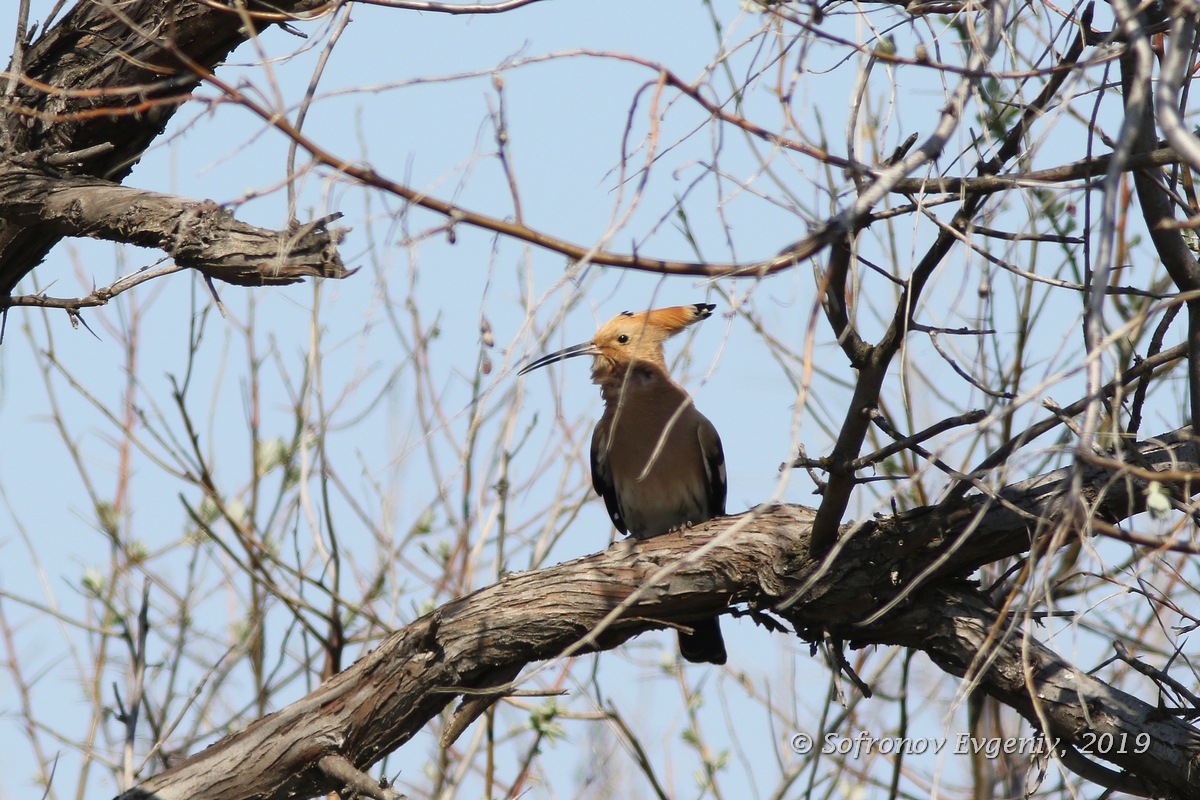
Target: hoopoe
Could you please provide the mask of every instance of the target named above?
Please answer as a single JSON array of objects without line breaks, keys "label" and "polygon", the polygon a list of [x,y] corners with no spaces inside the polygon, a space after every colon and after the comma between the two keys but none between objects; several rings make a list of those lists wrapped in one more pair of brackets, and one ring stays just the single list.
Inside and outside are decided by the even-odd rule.
[{"label": "hoopoe", "polygon": [[[519,375],[570,357],[593,355],[592,382],[600,386],[605,409],[592,434],[591,467],[593,488],[602,497],[615,528],[638,539],[652,538],[684,525],[703,522],[725,513],[727,478],[721,441],[713,424],[696,409],[690,395],[668,375],[662,342],[711,315],[715,305],[700,303],[635,313],[623,312],[602,326],[590,341],[544,356],[523,368]],[[680,652],[686,660],[697,663],[725,664],[727,655],[717,619],[693,622],[693,634],[679,633]]]}]

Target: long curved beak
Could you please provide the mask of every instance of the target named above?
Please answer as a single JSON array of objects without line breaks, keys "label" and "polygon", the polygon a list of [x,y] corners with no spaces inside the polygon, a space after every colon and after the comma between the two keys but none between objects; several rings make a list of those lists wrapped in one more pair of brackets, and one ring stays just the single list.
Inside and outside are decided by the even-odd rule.
[{"label": "long curved beak", "polygon": [[531,371],[555,362],[578,356],[598,354],[593,342],[584,342],[544,356],[532,362],[519,371],[518,375],[523,375]]}]

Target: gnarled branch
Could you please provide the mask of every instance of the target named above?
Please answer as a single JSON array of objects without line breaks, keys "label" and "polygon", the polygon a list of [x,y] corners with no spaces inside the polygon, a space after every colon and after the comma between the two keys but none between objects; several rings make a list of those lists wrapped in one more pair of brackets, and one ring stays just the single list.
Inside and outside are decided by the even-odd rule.
[{"label": "gnarled branch", "polygon": [[[21,167],[48,165],[106,181],[122,181],[202,78],[196,71],[214,68],[251,34],[237,8],[159,0],[134,3],[81,2],[22,53],[20,63],[9,64],[17,89],[0,107],[0,163],[11,178],[22,173]],[[61,218],[50,220],[28,210],[16,218],[0,211],[0,297],[9,295],[22,277],[37,265],[66,232]],[[243,262],[230,252],[207,263],[211,275],[230,282],[257,285],[256,274],[265,271],[249,262],[265,252],[274,260],[278,238],[268,232]],[[269,8],[284,15],[322,5],[318,0],[277,0]],[[286,261],[266,266],[266,271],[279,267],[286,283],[318,271],[293,271],[294,263]],[[204,261],[212,255],[195,250],[187,255]],[[205,213],[202,224],[212,226],[217,217]],[[236,235],[256,238],[246,225]],[[54,178],[53,170],[41,170],[46,181]],[[313,237],[303,237],[307,248],[317,244]],[[294,245],[284,234],[285,253]],[[75,154],[75,161],[63,162],[64,154]],[[248,3],[250,12],[260,8],[256,3]],[[233,229],[239,224],[216,225]]]},{"label": "gnarled branch", "polygon": [[[495,671],[559,656],[591,634],[595,649],[608,649],[646,630],[687,624],[736,602],[771,611],[804,587],[800,600],[782,613],[805,636],[821,630],[857,643],[899,644],[926,651],[938,665],[956,675],[974,675],[984,690],[1018,710],[1069,745],[1083,745],[1081,718],[1112,733],[1150,733],[1150,745],[1105,756],[1120,766],[1152,779],[1122,783],[1122,790],[1200,798],[1193,776],[1200,761],[1200,731],[1070,666],[1053,652],[1006,622],[980,593],[963,587],[961,577],[983,563],[1028,550],[1039,521],[1072,513],[1061,500],[1073,474],[1069,468],[1007,487],[994,497],[970,497],[954,515],[928,509],[880,521],[841,541],[834,562],[824,565],[809,554],[814,511],[797,505],[764,508],[642,542],[621,543],[597,554],[538,571],[508,575],[503,581],[447,604],[395,633],[369,654],[305,698],[227,738],[143,783],[121,797],[204,800],[313,796],[341,788],[319,765],[324,757],[340,755],[361,771],[406,742],[463,690],[494,684]],[[1093,464],[1085,475],[1096,516],[1120,520],[1144,508],[1138,477]],[[1144,466],[1180,479],[1200,470],[1196,449],[1186,434],[1176,432],[1140,446]],[[895,614],[868,626],[858,622],[905,592],[908,600]],[[718,539],[735,524],[739,528],[696,559],[696,548]],[[639,596],[605,628],[602,622],[638,592]],[[665,565],[673,568],[669,577],[650,583]]]},{"label": "gnarled branch", "polygon": [[[16,224],[35,223],[59,236],[86,236],[159,249],[182,265],[229,283],[250,286],[290,284],[307,277],[343,278],[354,271],[345,269],[336,248],[345,230],[326,227],[335,215],[282,231],[265,230],[236,220],[228,210],[210,201],[196,201],[178,196],[130,188],[111,182],[89,177],[53,177],[11,165],[0,169],[0,217]],[[0,305],[38,305],[34,302],[6,302],[0,298]]]}]

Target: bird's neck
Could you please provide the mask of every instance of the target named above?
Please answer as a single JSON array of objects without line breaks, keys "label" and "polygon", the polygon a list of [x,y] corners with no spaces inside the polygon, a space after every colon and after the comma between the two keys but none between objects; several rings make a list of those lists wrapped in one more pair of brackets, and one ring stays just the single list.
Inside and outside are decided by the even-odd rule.
[{"label": "bird's neck", "polygon": [[600,386],[602,398],[606,406],[630,403],[633,399],[646,399],[650,396],[661,395],[682,395],[686,398],[686,392],[674,382],[662,366],[649,361],[636,361],[631,364],[615,364],[610,368],[593,371],[593,382]]}]

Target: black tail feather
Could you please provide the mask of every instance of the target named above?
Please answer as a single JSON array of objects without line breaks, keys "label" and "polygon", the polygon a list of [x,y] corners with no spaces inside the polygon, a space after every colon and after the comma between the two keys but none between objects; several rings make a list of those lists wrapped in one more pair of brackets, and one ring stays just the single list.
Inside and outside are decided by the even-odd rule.
[{"label": "black tail feather", "polygon": [[684,659],[693,663],[709,663],[723,666],[727,660],[727,653],[717,617],[689,623],[693,630],[691,634],[679,632],[679,649]]}]

